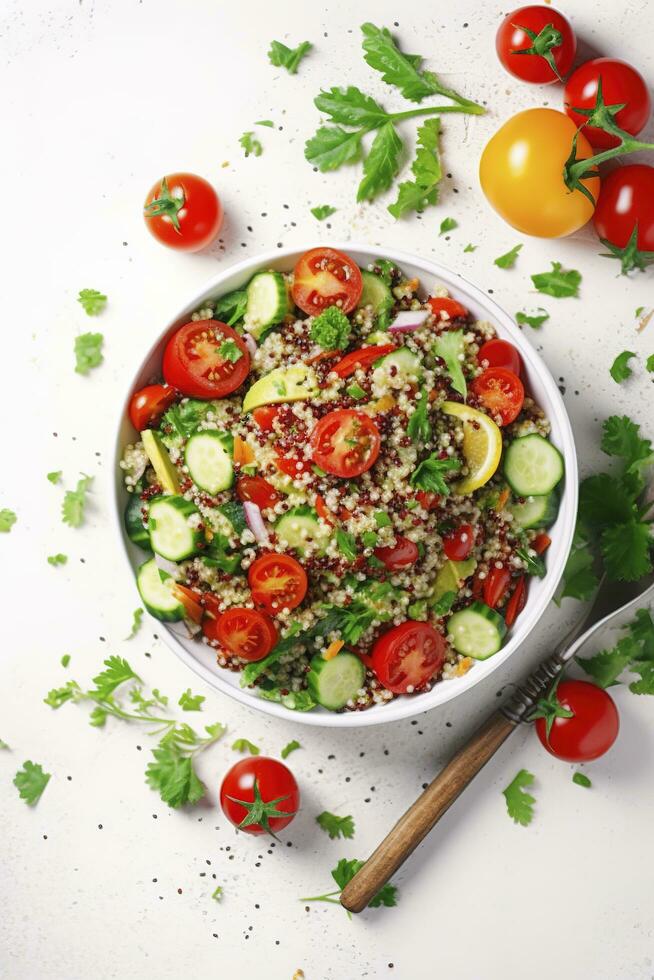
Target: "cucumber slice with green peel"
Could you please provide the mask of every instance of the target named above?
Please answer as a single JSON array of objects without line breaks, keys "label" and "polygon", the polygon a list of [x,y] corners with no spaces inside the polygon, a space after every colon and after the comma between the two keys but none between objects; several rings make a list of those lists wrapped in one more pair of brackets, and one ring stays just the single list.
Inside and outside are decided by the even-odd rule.
[{"label": "cucumber slice with green peel", "polygon": [[278,538],[301,555],[305,554],[308,544],[316,544],[321,552],[325,550],[331,534],[330,529],[320,524],[315,510],[310,505],[301,505],[291,509],[278,520],[275,525],[275,532]]},{"label": "cucumber slice with green peel", "polygon": [[550,493],[564,476],[564,464],[562,455],[548,440],[536,433],[515,439],[506,450],[504,461],[504,475],[512,490],[521,497],[540,496]]},{"label": "cucumber slice with green peel", "polygon": [[363,287],[357,310],[371,305],[374,314],[378,314],[383,311],[389,309],[393,306],[394,300],[391,290],[381,278],[370,271],[361,269],[361,274]]},{"label": "cucumber slice with green peel", "polygon": [[192,435],[187,442],[185,450],[185,461],[189,475],[198,488],[211,494],[215,494],[230,487],[234,481],[233,456],[233,438],[230,434],[211,430],[206,430]]},{"label": "cucumber slice with green peel", "polygon": [[153,499],[150,504],[148,525],[152,550],[166,559],[173,561],[180,561],[190,557],[196,553],[203,538],[202,532],[198,531],[191,522],[200,523],[200,512],[194,504],[183,497],[170,495]]},{"label": "cucumber slice with green peel", "polygon": [[143,509],[148,509],[149,505],[141,500],[139,492],[136,489],[130,496],[124,514],[124,523],[127,535],[131,541],[146,551],[150,551],[150,534],[143,522]]},{"label": "cucumber slice with green peel", "polygon": [[447,630],[456,651],[461,654],[479,660],[485,660],[499,651],[507,629],[504,619],[494,610],[480,601],[474,601],[469,607],[453,614],[447,622]]},{"label": "cucumber slice with green peel", "polygon": [[336,711],[342,709],[351,700],[355,699],[365,680],[365,668],[361,660],[354,654],[344,651],[327,661],[321,653],[314,656],[310,663],[310,670],[307,676],[307,686],[314,699],[321,705],[329,710]]},{"label": "cucumber slice with green peel", "polygon": [[[407,379],[421,379],[423,372],[423,366],[420,358],[406,347],[402,347],[386,355],[374,364],[375,369],[383,370],[395,377],[399,376]],[[391,372],[391,368],[395,368],[395,372]]]},{"label": "cucumber slice with green peel", "polygon": [[144,605],[148,612],[156,618],[163,621],[173,622],[182,620],[184,616],[184,607],[175,597],[171,588],[175,580],[166,572],[158,568],[154,559],[150,559],[139,567],[137,574],[137,586]]},{"label": "cucumber slice with green peel", "polygon": [[507,508],[514,518],[514,522],[524,529],[545,528],[549,527],[555,522],[559,507],[559,493],[555,490],[547,494],[538,496],[528,496],[521,501],[511,502]]},{"label": "cucumber slice with green peel", "polygon": [[246,330],[257,340],[268,327],[282,322],[284,318],[290,311],[290,303],[287,286],[284,278],[280,272],[269,271],[260,273],[254,276],[246,288],[247,304],[244,322]]}]

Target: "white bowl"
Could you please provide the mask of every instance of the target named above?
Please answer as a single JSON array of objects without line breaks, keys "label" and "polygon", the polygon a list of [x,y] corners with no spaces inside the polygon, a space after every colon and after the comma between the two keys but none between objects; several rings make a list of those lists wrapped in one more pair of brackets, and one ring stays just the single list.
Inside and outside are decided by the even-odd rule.
[{"label": "white bowl", "polygon": [[[576,516],[578,476],[573,435],[560,393],[547,368],[509,316],[481,290],[458,275],[433,262],[391,249],[347,243],[328,243],[347,253],[362,267],[379,258],[390,258],[410,277],[417,276],[427,290],[438,284],[443,285],[472,312],[476,319],[491,321],[499,335],[511,341],[520,352],[529,389],[551,423],[551,439],[564,456],[566,474],[557,520],[550,532],[552,543],[547,553],[547,575],[542,579],[531,579],[528,601],[505,646],[489,660],[477,662],[463,677],[439,682],[429,692],[413,696],[401,696],[384,705],[377,705],[364,711],[337,714],[318,708],[310,712],[293,712],[294,723],[330,727],[360,727],[407,718],[450,701],[486,677],[518,650],[540,618],[551,599],[561,576],[571,545]],[[148,383],[159,374],[164,344],[168,336],[207,301],[245,285],[256,270],[268,268],[290,271],[299,257],[314,244],[301,249],[289,248],[272,251],[238,263],[219,273],[172,318],[130,381],[120,409],[114,462],[115,480],[114,512],[119,534],[133,575],[144,554],[128,540],[124,530],[123,513],[127,500],[119,463],[125,445],[134,440],[135,434],[127,415],[128,400],[133,391]],[[157,621],[158,629],[167,644],[183,662],[215,689],[265,713],[290,719],[291,713],[281,705],[257,697],[256,692],[239,687],[239,675],[216,666],[214,650],[204,643],[187,638],[184,624],[169,625]]]}]

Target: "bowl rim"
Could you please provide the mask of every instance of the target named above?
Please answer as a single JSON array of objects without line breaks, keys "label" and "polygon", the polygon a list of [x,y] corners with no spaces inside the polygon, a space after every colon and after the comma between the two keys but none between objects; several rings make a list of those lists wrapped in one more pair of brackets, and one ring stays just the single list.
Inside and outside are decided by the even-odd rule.
[{"label": "bowl rim", "polygon": [[347,253],[364,254],[369,262],[377,258],[390,258],[399,265],[412,265],[456,293],[457,283],[484,311],[484,315],[512,339],[530,373],[537,371],[549,402],[545,415],[551,422],[555,418],[560,434],[560,449],[565,462],[565,482],[560,504],[557,548],[552,551],[544,587],[531,607],[529,598],[519,621],[520,627],[496,655],[478,663],[462,677],[435,685],[430,692],[412,697],[404,697],[361,711],[334,713],[325,711],[293,712],[280,704],[257,697],[250,689],[233,685],[190,653],[166,624],[152,617],[159,628],[159,635],[180,660],[214,689],[227,695],[244,705],[269,715],[317,727],[342,728],[366,727],[410,718],[448,703],[481,682],[516,652],[539,622],[559,583],[572,543],[577,512],[578,482],[577,456],[571,424],[560,392],[548,368],[505,310],[479,287],[460,274],[435,261],[399,249],[350,241],[325,243],[313,241],[305,245],[271,249],[222,268],[207,280],[194,296],[180,307],[139,361],[139,370],[132,375],[119,404],[112,454],[112,511],[114,527],[122,544],[122,552],[133,578],[135,569],[130,557],[123,521],[124,491],[119,465],[124,443],[121,437],[130,397],[139,381],[144,365],[154,356],[166,338],[192,310],[197,309],[226,280],[287,259],[290,267],[304,252],[317,247],[330,247]]}]

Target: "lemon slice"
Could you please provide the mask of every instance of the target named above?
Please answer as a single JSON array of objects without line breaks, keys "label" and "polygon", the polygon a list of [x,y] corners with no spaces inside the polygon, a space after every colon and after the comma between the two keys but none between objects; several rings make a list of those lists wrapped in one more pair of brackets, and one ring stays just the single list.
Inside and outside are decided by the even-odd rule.
[{"label": "lemon slice", "polygon": [[490,417],[475,409],[457,402],[445,401],[441,407],[445,414],[458,418],[463,424],[463,452],[469,471],[467,475],[452,488],[457,494],[468,494],[486,484],[497,470],[500,461],[502,449],[502,438],[500,430]]}]

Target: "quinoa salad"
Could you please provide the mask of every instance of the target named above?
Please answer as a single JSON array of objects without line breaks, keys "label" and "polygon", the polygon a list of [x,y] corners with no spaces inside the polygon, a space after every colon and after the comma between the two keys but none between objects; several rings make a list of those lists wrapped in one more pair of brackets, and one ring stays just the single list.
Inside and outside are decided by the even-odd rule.
[{"label": "quinoa salad", "polygon": [[159,378],[133,394],[128,411],[137,434],[124,451],[121,466],[129,499],[125,514],[126,534],[144,553],[136,578],[146,610],[164,622],[184,621],[190,633],[215,651],[216,669],[239,672],[241,685],[292,710],[360,711],[400,696],[418,696],[434,685],[462,675],[500,649],[525,604],[531,577],[546,575],[547,529],[556,520],[564,460],[549,439],[549,422],[523,385],[519,351],[436,284],[409,279],[392,262],[379,260],[362,270],[346,254],[327,247],[310,250],[287,273],[263,269],[242,289],[208,302],[169,337]]}]

